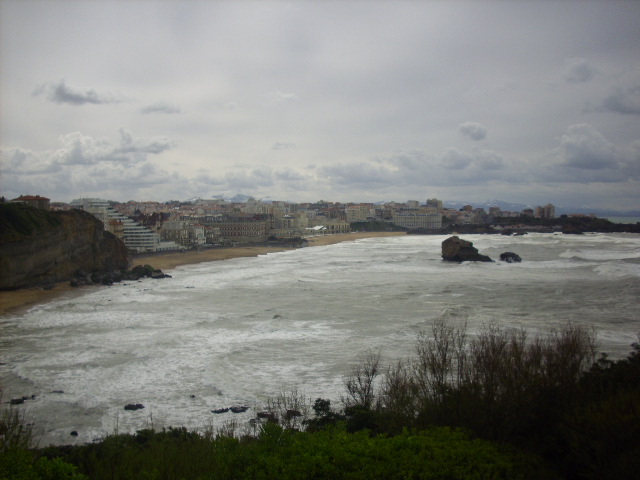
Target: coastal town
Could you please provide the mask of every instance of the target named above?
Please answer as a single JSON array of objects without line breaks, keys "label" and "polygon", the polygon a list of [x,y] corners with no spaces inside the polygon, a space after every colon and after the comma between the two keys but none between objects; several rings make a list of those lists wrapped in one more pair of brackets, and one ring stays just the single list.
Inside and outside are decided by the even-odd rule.
[{"label": "coastal town", "polygon": [[[405,231],[411,233],[445,233],[453,226],[460,228],[471,225],[482,225],[501,230],[506,225],[513,229],[513,220],[524,217],[549,220],[556,217],[554,205],[550,204],[517,212],[505,211],[496,206],[487,210],[469,205],[458,208],[446,208],[441,200],[432,198],[425,201],[409,200],[404,203],[392,202],[380,203],[346,203],[323,201],[312,203],[296,203],[281,201],[263,201],[250,197],[230,200],[220,199],[200,199],[189,201],[147,202],[129,201],[125,203],[93,198],[80,198],[68,203],[54,202],[45,197],[37,195],[24,195],[9,201],[47,210],[62,210],[79,209],[90,213],[103,223],[105,229],[121,239],[132,253],[167,252],[198,248],[229,247],[262,244],[266,242],[285,244],[311,236],[351,233],[357,231]],[[541,229],[540,225],[520,226],[529,230]]]}]

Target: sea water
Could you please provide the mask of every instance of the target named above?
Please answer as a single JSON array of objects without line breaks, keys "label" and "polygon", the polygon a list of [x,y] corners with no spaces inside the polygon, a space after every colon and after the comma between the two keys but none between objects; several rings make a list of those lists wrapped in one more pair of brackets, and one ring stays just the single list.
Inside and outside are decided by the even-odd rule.
[{"label": "sea water", "polygon": [[[464,235],[481,252],[496,260],[492,263],[450,263],[441,261],[441,244],[446,236],[406,236],[375,238],[236,259],[183,266],[168,272],[173,278],[127,282],[107,287],[77,289],[54,301],[0,317],[0,380],[6,404],[11,398],[36,395],[19,405],[39,435],[41,445],[91,442],[111,433],[172,426],[201,429],[233,420],[244,426],[265,404],[268,398],[295,389],[310,399],[327,398],[338,408],[344,392],[344,377],[368,350],[380,351],[385,364],[412,357],[418,332],[429,331],[433,321],[443,317],[455,324],[465,323],[471,335],[490,323],[527,330],[531,336],[543,335],[570,322],[596,329],[599,349],[614,358],[627,356],[640,331],[638,304],[640,292],[640,234],[529,234],[524,236]],[[524,261],[510,265],[497,260],[504,251],[516,252]],[[236,405],[248,406],[246,413],[215,414],[211,411]],[[127,403],[142,403],[146,408],[135,411],[123,410]]]}]

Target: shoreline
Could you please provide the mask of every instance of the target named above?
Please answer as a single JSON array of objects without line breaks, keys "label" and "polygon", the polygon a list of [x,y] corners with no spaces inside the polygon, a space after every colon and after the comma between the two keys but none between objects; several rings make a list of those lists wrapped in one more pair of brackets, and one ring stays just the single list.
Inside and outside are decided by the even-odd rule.
[{"label": "shoreline", "polygon": [[[240,247],[219,248],[200,251],[190,251],[183,253],[176,253],[158,254],[134,258],[130,267],[147,264],[166,272],[180,266],[238,258],[251,257],[296,249],[297,247],[239,246]],[[41,287],[32,287],[9,291],[0,291],[0,317],[18,309],[46,302],[57,298],[70,291],[76,292],[82,289],[69,286],[69,281],[57,282],[52,289],[46,290]],[[366,238],[370,238],[405,235],[405,232],[353,232],[353,233],[322,235],[308,237],[308,247],[329,245]]]}]

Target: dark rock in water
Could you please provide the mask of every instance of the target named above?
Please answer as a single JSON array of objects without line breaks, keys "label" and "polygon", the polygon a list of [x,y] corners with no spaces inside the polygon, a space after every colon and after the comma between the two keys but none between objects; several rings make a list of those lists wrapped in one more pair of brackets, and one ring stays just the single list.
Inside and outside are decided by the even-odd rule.
[{"label": "dark rock in water", "polygon": [[133,278],[137,279],[148,276],[152,273],[152,269],[151,271],[145,267],[147,266],[138,265],[131,269],[131,274]]},{"label": "dark rock in water", "polygon": [[75,431],[71,431],[70,434],[72,436],[78,436],[78,432],[74,430]]},{"label": "dark rock in water", "polygon": [[136,404],[129,404],[125,405],[124,409],[127,410],[134,411],[138,410],[143,409],[145,408],[143,404],[138,403]]},{"label": "dark rock in water", "polygon": [[151,279],[171,278],[171,276],[162,272],[161,270],[154,270],[151,275]]},{"label": "dark rock in water", "polygon": [[275,417],[276,418],[274,413],[266,411],[262,411],[257,413],[257,418],[271,420],[271,421],[275,421]]},{"label": "dark rock in water", "polygon": [[446,261],[458,262],[469,261],[492,262],[491,258],[485,255],[479,254],[477,249],[473,247],[473,245],[470,241],[463,240],[456,236],[452,236],[442,242],[442,258]]},{"label": "dark rock in water", "polygon": [[229,410],[233,413],[242,413],[248,410],[249,407],[245,406],[234,406],[229,408]]},{"label": "dark rock in water", "polygon": [[500,260],[509,263],[520,263],[522,260],[520,256],[512,252],[505,252],[500,254]]},{"label": "dark rock in water", "polygon": [[210,411],[215,414],[220,414],[225,413],[229,411],[229,408],[219,408],[221,409],[217,409]]},{"label": "dark rock in water", "polygon": [[11,405],[16,405],[23,404],[25,400],[25,398],[23,397],[21,398],[11,399],[10,402]]},{"label": "dark rock in water", "polygon": [[55,390],[50,393],[54,394],[62,394],[65,392],[62,390]]}]

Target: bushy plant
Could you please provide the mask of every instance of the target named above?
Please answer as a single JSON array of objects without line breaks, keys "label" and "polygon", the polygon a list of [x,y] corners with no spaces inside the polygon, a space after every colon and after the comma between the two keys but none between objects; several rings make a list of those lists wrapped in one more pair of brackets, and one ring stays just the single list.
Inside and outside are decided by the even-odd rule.
[{"label": "bushy plant", "polygon": [[[57,458],[39,458],[34,448],[34,437],[32,427],[26,421],[23,415],[16,410],[10,408],[3,411],[0,415],[0,480],[86,480],[85,476],[78,473],[76,467]],[[0,404],[2,395],[0,390]]]},{"label": "bushy plant", "polygon": [[602,479],[635,478],[640,470],[640,379],[640,347],[637,343],[632,345],[633,350],[626,359],[611,361],[604,354],[580,380],[581,405],[566,415],[562,424],[563,438],[566,442],[567,455],[565,468],[569,478]]},{"label": "bushy plant", "polygon": [[565,412],[571,409],[580,398],[579,380],[593,362],[595,355],[595,334],[590,330],[569,324],[545,337],[529,338],[524,330],[503,328],[493,324],[486,325],[476,336],[468,335],[466,325],[455,326],[441,319],[433,323],[430,333],[423,332],[417,338],[415,358],[398,363],[381,372],[379,355],[368,354],[345,381],[348,395],[344,401],[348,427],[353,431],[363,428],[382,433],[398,433],[404,427],[427,428],[434,425],[465,427],[484,438],[517,443],[524,445],[543,444],[557,426]]}]

